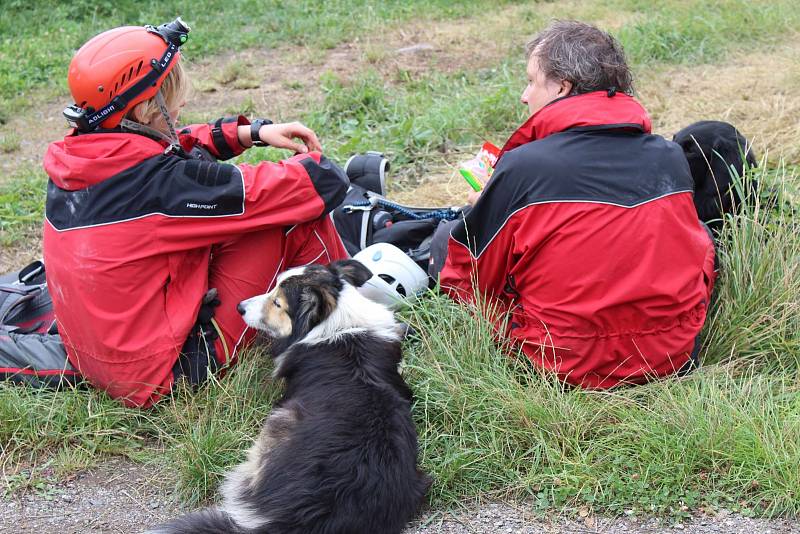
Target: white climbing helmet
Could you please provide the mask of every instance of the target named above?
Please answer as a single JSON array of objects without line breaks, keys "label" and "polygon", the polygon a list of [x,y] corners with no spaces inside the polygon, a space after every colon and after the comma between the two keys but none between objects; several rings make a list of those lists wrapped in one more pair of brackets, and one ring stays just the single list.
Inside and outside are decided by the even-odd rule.
[{"label": "white climbing helmet", "polygon": [[367,298],[393,308],[399,306],[404,299],[413,297],[425,291],[428,287],[428,275],[420,266],[395,246],[387,243],[376,243],[357,253],[353,258],[367,267],[374,275],[358,290]]}]

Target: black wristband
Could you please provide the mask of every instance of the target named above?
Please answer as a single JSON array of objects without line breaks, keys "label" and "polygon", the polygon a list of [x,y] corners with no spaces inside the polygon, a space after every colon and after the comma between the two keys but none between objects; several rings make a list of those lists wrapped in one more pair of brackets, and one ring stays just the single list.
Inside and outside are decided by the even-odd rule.
[{"label": "black wristband", "polygon": [[255,119],[250,126],[250,135],[253,146],[262,147],[270,146],[269,144],[264,142],[260,139],[259,132],[260,128],[265,125],[273,124],[273,121],[266,119]]}]

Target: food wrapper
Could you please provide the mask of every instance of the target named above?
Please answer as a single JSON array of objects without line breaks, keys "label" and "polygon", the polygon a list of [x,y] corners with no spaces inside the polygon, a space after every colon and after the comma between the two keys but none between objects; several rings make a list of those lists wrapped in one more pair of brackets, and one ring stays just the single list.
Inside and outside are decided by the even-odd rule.
[{"label": "food wrapper", "polygon": [[475,157],[461,164],[459,171],[462,176],[475,191],[480,191],[492,175],[497,158],[500,152],[500,148],[489,142],[485,142]]}]

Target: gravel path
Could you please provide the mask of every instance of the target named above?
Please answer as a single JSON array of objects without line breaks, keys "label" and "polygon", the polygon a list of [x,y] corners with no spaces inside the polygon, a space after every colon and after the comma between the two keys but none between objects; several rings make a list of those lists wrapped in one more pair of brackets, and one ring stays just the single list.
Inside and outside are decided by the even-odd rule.
[{"label": "gravel path", "polygon": [[[81,533],[134,533],[173,517],[183,510],[174,502],[168,489],[174,482],[158,478],[157,473],[147,467],[120,460],[112,460],[43,492],[18,494],[13,497],[0,500],[0,533],[74,534]],[[654,519],[639,520],[635,518],[611,519],[590,517],[578,520],[561,518],[543,520],[534,518],[522,508],[504,504],[488,504],[479,509],[455,514],[427,511],[405,534],[470,534],[474,533],[511,534],[570,533],[655,533],[740,534],[760,533],[767,534],[800,533],[800,520],[762,520],[746,518],[723,511],[714,517],[700,516],[680,525],[666,525]]]}]

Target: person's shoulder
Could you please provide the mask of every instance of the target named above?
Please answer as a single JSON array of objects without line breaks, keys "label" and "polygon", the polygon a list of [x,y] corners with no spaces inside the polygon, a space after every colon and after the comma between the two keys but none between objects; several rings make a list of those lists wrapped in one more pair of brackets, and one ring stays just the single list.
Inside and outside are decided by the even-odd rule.
[{"label": "person's shoulder", "polygon": [[652,147],[661,149],[667,151],[681,150],[680,146],[676,143],[660,135],[651,133],[642,134],[643,141]]},{"label": "person's shoulder", "polygon": [[566,163],[560,140],[553,139],[554,135],[547,138],[530,142],[515,148],[505,153],[495,168],[495,172],[500,172],[507,176],[515,176],[527,180],[536,175],[544,178],[555,175],[557,171],[563,171]]},{"label": "person's shoulder", "polygon": [[553,151],[559,143],[555,138],[559,134],[555,134],[540,140],[535,140],[522,145],[510,150],[504,154],[503,159],[508,158],[509,163],[523,163],[529,159],[535,159],[539,160],[543,157],[547,157],[552,155]]},{"label": "person's shoulder", "polygon": [[683,149],[680,145],[657,134],[648,134],[644,136],[642,145],[649,157],[656,157],[661,159],[663,164],[667,164],[681,171],[688,169],[688,163]]}]

